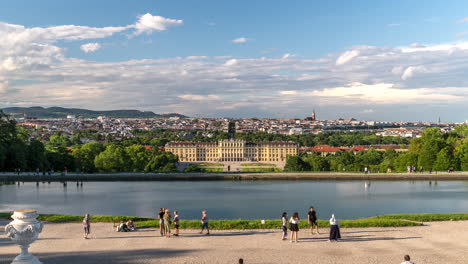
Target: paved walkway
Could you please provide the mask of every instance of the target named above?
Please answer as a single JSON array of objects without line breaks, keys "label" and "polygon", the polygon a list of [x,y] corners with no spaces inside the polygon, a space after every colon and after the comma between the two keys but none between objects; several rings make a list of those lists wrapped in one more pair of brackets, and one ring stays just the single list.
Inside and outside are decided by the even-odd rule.
[{"label": "paved walkway", "polygon": [[[280,240],[280,230],[244,231],[214,231],[211,236],[200,235],[194,230],[183,231],[182,236],[167,239],[160,237],[156,229],[146,229],[129,233],[118,233],[113,231],[111,223],[93,223],[92,228],[92,239],[83,240],[81,224],[46,224],[40,239],[32,245],[30,252],[36,255],[44,264],[67,263],[86,264],[91,263],[108,264],[185,263],[236,263],[241,256],[247,264],[256,263],[322,263],[326,264],[337,263],[356,264],[371,263],[388,264],[401,263],[404,254],[410,254],[415,264],[468,263],[468,220],[458,222],[435,222],[423,227],[381,228],[353,228],[342,230],[343,241],[335,243],[326,242],[326,234],[312,236],[307,230],[300,230],[300,242],[296,244]],[[0,238],[0,263],[9,263],[20,250],[2,234]],[[0,221],[0,230],[3,230],[6,221]]]}]

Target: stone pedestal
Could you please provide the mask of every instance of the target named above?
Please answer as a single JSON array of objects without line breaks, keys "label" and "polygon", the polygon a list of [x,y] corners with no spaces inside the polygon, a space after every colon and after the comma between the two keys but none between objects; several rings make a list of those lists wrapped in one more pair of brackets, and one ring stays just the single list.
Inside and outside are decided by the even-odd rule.
[{"label": "stone pedestal", "polygon": [[35,210],[16,210],[12,216],[14,220],[7,225],[6,224],[5,231],[6,235],[12,239],[12,241],[19,245],[21,249],[21,254],[16,257],[11,264],[42,264],[39,260],[28,252],[29,245],[37,240],[38,236],[42,231],[43,224],[35,218],[39,217]]}]

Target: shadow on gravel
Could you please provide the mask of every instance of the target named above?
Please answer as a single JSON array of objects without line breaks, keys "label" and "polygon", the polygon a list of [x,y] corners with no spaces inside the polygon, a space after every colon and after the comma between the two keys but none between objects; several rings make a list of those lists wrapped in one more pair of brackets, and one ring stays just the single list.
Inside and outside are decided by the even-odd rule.
[{"label": "shadow on gravel", "polygon": [[[65,263],[70,264],[97,264],[95,263],[104,264],[122,264],[129,263],[127,264],[150,263],[165,263],[161,260],[158,262],[158,259],[163,258],[174,257],[191,253],[194,250],[178,250],[156,249],[145,249],[143,250],[126,250],[106,251],[94,252],[90,251],[76,252],[50,253],[36,253],[32,252],[41,262],[49,264],[61,264]],[[16,255],[14,254],[0,256],[0,263],[10,263]]]},{"label": "shadow on gravel", "polygon": [[202,234],[188,234],[186,235],[182,234],[179,236],[192,237],[222,237],[241,236],[245,236],[262,234],[266,234],[275,233],[270,231],[268,232],[252,231],[254,232],[235,232],[217,233],[219,232],[214,233],[210,233],[210,235]]},{"label": "shadow on gravel", "polygon": [[363,231],[353,231],[351,232],[343,231],[342,234],[346,234],[361,233],[370,233],[387,232],[393,232],[402,231],[400,230],[380,230],[370,231],[367,230]]},{"label": "shadow on gravel", "polygon": [[[365,236],[367,235],[363,235],[359,236],[343,236],[339,241],[339,243],[344,242],[357,242],[378,241],[399,240],[416,239],[421,238],[423,237],[401,237],[397,238],[393,237],[376,237],[371,235]],[[300,241],[307,242],[321,242],[328,241],[328,237],[313,237],[311,238],[300,238]]]}]

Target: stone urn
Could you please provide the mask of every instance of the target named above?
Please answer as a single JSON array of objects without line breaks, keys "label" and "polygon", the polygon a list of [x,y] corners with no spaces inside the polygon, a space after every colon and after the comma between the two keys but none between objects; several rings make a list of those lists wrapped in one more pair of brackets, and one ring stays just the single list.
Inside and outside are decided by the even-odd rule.
[{"label": "stone urn", "polygon": [[5,231],[6,235],[11,238],[11,240],[20,246],[21,250],[21,254],[16,257],[11,264],[42,264],[37,258],[30,254],[29,255],[28,249],[31,243],[32,243],[38,239],[38,235],[42,232],[43,224],[35,218],[39,217],[36,210],[16,210],[12,216],[14,220],[7,225],[6,224]]}]

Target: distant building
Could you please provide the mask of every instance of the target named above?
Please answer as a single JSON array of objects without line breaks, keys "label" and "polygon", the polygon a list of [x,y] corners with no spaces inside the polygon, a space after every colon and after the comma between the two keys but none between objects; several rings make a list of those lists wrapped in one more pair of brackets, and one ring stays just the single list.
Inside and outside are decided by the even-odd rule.
[{"label": "distant building", "polygon": [[315,109],[314,109],[311,116],[312,121],[316,121],[316,116]]},{"label": "distant building", "polygon": [[242,140],[234,140],[223,140],[216,142],[171,142],[166,144],[165,150],[178,156],[180,162],[241,162],[245,161],[266,162],[282,162],[286,161],[287,156],[298,154],[298,146],[292,142],[263,142],[253,143]]},{"label": "distant building", "polygon": [[235,138],[236,128],[236,123],[234,121],[230,121],[228,124],[228,132],[230,139],[234,139]]}]

